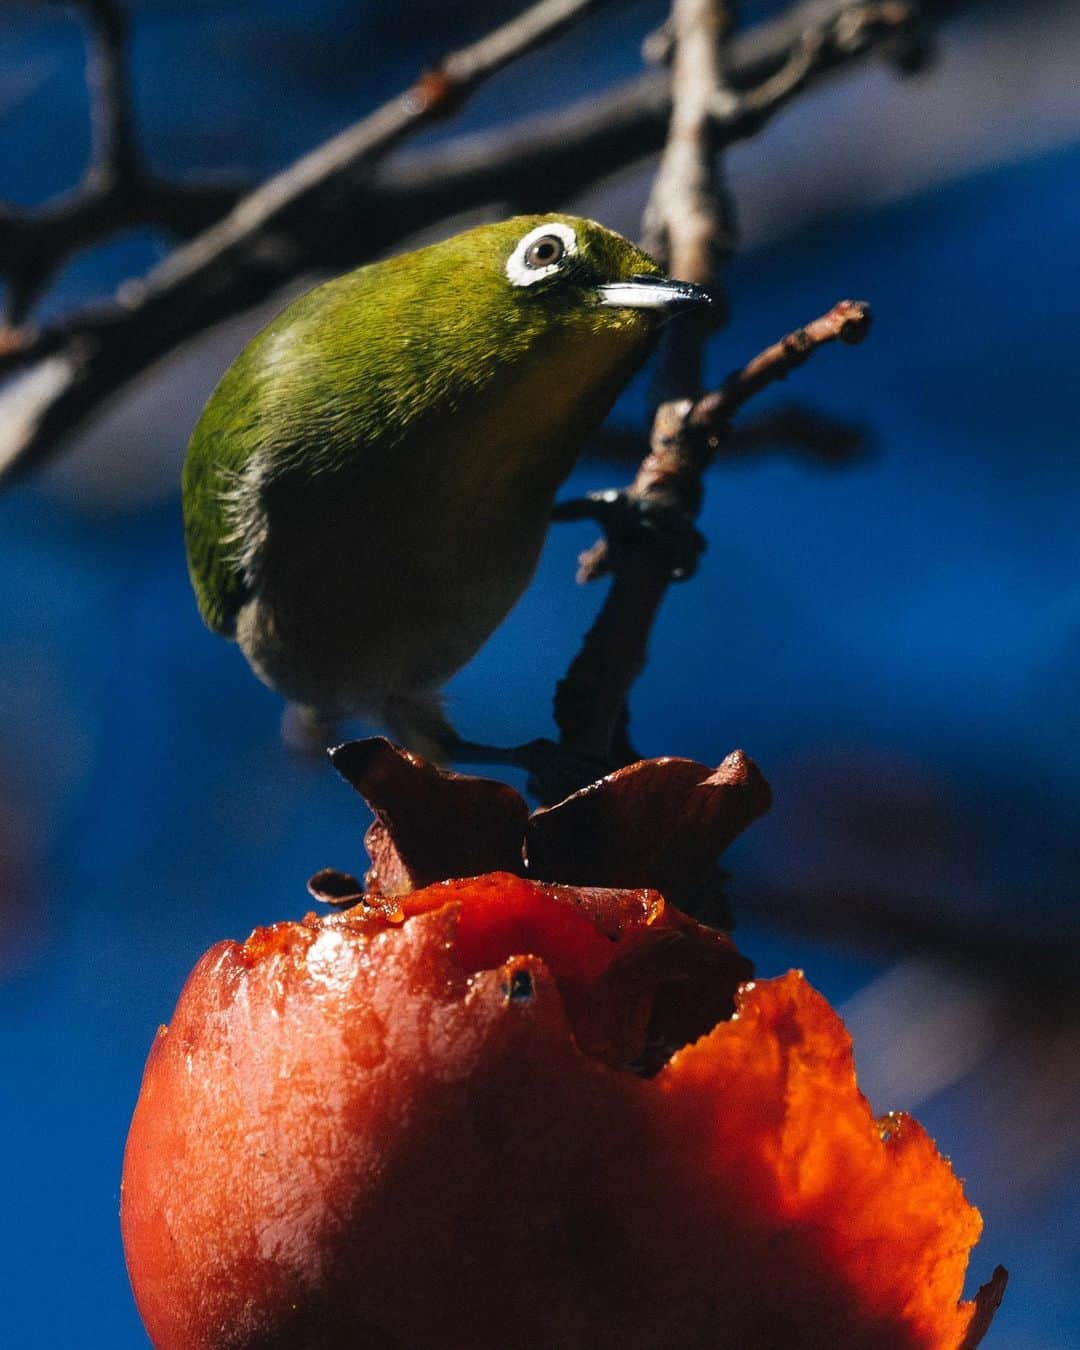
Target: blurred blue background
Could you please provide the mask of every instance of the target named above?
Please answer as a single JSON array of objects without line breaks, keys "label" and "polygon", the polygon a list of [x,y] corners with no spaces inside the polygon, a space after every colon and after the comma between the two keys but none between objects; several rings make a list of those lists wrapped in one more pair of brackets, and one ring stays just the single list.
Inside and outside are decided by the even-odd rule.
[{"label": "blurred blue background", "polygon": [[[937,62],[914,80],[876,64],[857,68],[808,95],[728,160],[745,239],[730,273],[732,323],[709,351],[714,377],[846,294],[870,299],[877,323],[864,347],[825,351],[772,400],[800,399],[873,430],[873,450],[853,464],[828,468],[783,453],[746,458],[711,472],[702,527],[711,542],[698,578],[669,592],[632,710],[638,748],[714,761],[742,745],[772,781],[776,805],[728,854],[740,943],[765,976],[797,964],[849,1018],[864,1087],[877,1110],[914,1108],[951,1158],[987,1223],[971,1287],[1004,1262],[1013,1280],[987,1345],[1042,1350],[1080,1343],[1076,1118],[1080,1034],[1071,982],[1080,858],[1080,464],[1076,417],[1080,212],[1080,14],[1061,3],[962,7],[940,28]],[[329,769],[296,762],[278,742],[279,701],[253,679],[238,652],[201,628],[185,574],[176,485],[186,436],[216,377],[270,309],[231,323],[154,371],[37,480],[0,500],[0,1139],[6,1182],[0,1243],[4,1346],[146,1345],[125,1279],[117,1219],[121,1153],[146,1051],[196,957],[213,941],[307,909],[304,880],[321,865],[361,871],[365,808]],[[418,69],[516,6],[410,5],[407,24],[374,3],[202,0],[134,5],[132,61],[142,144],[161,171],[273,171],[403,85]],[[56,6],[10,5],[0,12],[0,199],[35,204],[76,181],[88,152],[83,40],[75,17]],[[501,631],[449,689],[456,725],[482,740],[523,740],[550,730],[550,697],[603,593],[573,585],[575,555],[593,536],[577,525],[553,531],[535,584]],[[639,69],[639,40],[665,11],[644,1],[598,19],[493,81],[441,137],[556,104]],[[40,308],[47,315],[100,296],[165,254],[167,241],[135,232],[72,261]],[[599,186],[580,206],[634,234],[649,181],[648,166]],[[592,459],[580,464],[568,493],[625,481],[633,466]],[[611,422],[639,430],[646,416],[647,376],[620,401]],[[744,5],[747,21],[780,7]]]}]

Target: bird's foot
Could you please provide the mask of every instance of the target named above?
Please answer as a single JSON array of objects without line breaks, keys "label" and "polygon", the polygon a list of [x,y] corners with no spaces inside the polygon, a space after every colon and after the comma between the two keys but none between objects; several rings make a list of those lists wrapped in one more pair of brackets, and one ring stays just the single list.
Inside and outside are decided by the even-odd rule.
[{"label": "bird's foot", "polygon": [[639,495],[626,488],[592,492],[583,498],[557,503],[552,514],[552,520],[593,519],[601,526],[606,539],[608,556],[606,570],[618,566],[621,558],[640,548],[661,556],[671,581],[686,580],[694,574],[706,545],[705,538],[684,511],[651,497]]}]

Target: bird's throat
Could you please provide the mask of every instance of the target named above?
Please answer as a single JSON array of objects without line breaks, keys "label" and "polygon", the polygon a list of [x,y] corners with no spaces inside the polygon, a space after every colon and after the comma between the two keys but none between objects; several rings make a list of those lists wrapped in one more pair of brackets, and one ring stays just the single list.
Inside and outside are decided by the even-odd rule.
[{"label": "bird's throat", "polygon": [[493,382],[490,390],[479,402],[473,416],[462,419],[454,478],[473,503],[501,496],[503,506],[531,502],[546,515],[557,490],[569,473],[586,440],[599,427],[627,378],[640,362],[646,346],[639,325],[620,330],[561,335],[549,344],[540,343],[534,359],[521,365],[511,378]]}]

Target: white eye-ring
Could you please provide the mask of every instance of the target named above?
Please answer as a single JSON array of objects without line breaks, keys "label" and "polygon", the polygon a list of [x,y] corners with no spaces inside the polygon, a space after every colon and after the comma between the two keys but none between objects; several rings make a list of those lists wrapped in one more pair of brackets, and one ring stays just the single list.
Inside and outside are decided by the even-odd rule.
[{"label": "white eye-ring", "polygon": [[551,222],[535,227],[518,242],[506,263],[506,273],[512,285],[519,287],[529,286],[557,272],[566,259],[577,255],[576,232],[568,225],[561,222]]}]

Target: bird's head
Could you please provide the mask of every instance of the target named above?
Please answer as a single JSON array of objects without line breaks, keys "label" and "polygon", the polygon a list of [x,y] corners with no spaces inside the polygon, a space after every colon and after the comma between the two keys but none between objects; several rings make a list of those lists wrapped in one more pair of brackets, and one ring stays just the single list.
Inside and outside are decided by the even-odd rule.
[{"label": "bird's head", "polygon": [[453,352],[489,366],[505,363],[565,336],[572,347],[606,345],[643,354],[652,336],[669,317],[685,309],[711,303],[708,293],[701,287],[667,278],[658,263],[622,236],[590,220],[561,213],[517,217],[473,228],[436,244],[378,265],[383,314],[392,326],[425,331],[442,364],[453,363]]},{"label": "bird's head", "polygon": [[712,302],[706,290],[690,283],[667,279],[657,262],[623,237],[591,220],[552,214],[541,217],[516,217],[492,228],[505,254],[504,273],[517,302],[525,307],[534,301],[579,309],[594,316],[597,309],[618,311],[625,320],[626,311],[640,311],[649,323],[660,322],[683,310]]},{"label": "bird's head", "polygon": [[593,221],[560,213],[521,216],[465,232],[441,247],[457,253],[461,269],[460,280],[468,290],[503,315],[508,328],[543,331],[553,325],[612,331],[629,330],[644,338],[677,312],[710,303],[710,295],[700,286],[667,278],[658,263],[627,239]]}]

